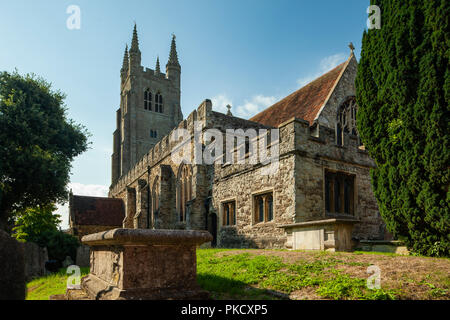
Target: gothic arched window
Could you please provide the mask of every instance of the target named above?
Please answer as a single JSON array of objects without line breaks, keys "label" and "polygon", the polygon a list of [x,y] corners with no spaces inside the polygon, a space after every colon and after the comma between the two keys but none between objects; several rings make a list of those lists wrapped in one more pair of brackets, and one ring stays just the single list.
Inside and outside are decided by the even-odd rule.
[{"label": "gothic arched window", "polygon": [[159,202],[160,196],[160,190],[159,177],[156,177],[154,182],[153,185],[151,198],[152,200],[152,209],[153,226],[156,226],[159,213],[160,205],[160,200]]},{"label": "gothic arched window", "polygon": [[158,92],[155,96],[155,112],[163,113],[163,99],[162,95]]},{"label": "gothic arched window", "polygon": [[144,109],[147,110],[152,110],[152,94],[149,89],[146,89],[144,93]]},{"label": "gothic arched window", "polygon": [[357,133],[356,120],[357,106],[355,97],[350,97],[340,106],[337,113],[336,130],[336,143],[341,146],[344,145],[344,133],[352,134],[357,136],[359,134]]},{"label": "gothic arched window", "polygon": [[185,164],[182,164],[179,170],[177,182],[177,209],[179,216],[179,221],[186,221],[187,206],[188,202],[192,199],[192,176],[191,167]]}]

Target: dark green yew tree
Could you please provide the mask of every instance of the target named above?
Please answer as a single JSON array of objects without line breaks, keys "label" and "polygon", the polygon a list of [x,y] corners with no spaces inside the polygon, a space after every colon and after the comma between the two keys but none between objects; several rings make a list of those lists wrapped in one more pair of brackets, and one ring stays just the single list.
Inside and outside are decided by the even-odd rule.
[{"label": "dark green yew tree", "polygon": [[450,44],[449,34],[450,0],[375,0],[370,3],[381,8],[381,29],[372,29],[365,31],[363,36],[361,58],[357,76],[358,128],[361,138],[377,166],[372,172],[372,183],[382,216],[391,232],[397,237],[406,241],[410,249],[419,254],[435,256],[448,256],[450,251],[449,180],[450,153],[449,142],[449,109],[450,91],[449,50]]}]

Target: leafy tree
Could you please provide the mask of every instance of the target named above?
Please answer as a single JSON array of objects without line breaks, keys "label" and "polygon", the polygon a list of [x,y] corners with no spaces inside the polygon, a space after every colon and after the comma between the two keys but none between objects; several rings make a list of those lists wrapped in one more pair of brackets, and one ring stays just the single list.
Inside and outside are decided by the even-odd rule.
[{"label": "leafy tree", "polygon": [[56,260],[60,262],[64,261],[67,256],[71,257],[74,262],[76,259],[76,251],[80,244],[77,238],[69,234],[67,234],[61,231],[48,231],[42,232],[39,238],[36,242],[39,246],[43,247],[47,247],[48,256],[50,260]]},{"label": "leafy tree", "polygon": [[66,185],[68,184],[72,160],[88,148],[88,134],[85,128],[66,118],[65,95],[58,91],[53,91],[50,84],[44,80],[33,75],[22,76],[17,73],[1,72],[0,77],[0,215],[0,228],[6,229],[8,220],[14,212],[19,212],[31,207],[44,206],[50,203],[64,202],[67,197]]},{"label": "leafy tree", "polygon": [[380,212],[390,231],[407,242],[409,248],[421,255],[448,256],[450,251],[449,182],[449,158],[450,154],[449,141],[450,59],[449,32],[450,2],[446,0],[425,1],[421,0],[374,0],[370,3],[381,8],[381,28],[364,31],[361,56],[356,82],[359,109],[357,118],[359,132],[364,143],[378,167],[371,173],[374,192],[379,204]]},{"label": "leafy tree", "polygon": [[53,213],[56,209],[55,205],[49,203],[49,205],[26,209],[22,212],[16,214],[16,218],[13,237],[22,242],[33,242],[42,247],[46,247],[48,254],[50,260],[56,260],[61,262],[69,255],[75,262],[76,254],[76,250],[79,245],[78,239],[70,235],[58,230],[58,226],[61,221],[59,215]]},{"label": "leafy tree", "polygon": [[58,231],[58,226],[61,221],[59,215],[53,213],[56,209],[55,205],[51,204],[44,206],[39,206],[35,208],[29,208],[20,213],[16,214],[16,218],[13,236],[18,240],[24,242],[39,242],[43,233],[48,232],[54,232]]}]

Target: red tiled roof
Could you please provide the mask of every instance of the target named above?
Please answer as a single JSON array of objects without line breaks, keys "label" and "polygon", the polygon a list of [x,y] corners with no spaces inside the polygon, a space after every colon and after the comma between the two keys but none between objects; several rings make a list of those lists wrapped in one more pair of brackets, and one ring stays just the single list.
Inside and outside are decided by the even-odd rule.
[{"label": "red tiled roof", "polygon": [[268,126],[276,127],[286,121],[294,117],[306,120],[312,125],[313,122],[324,103],[330,92],[334,86],[346,63],[346,61],[315,80],[268,108],[248,120],[261,123]]},{"label": "red tiled roof", "polygon": [[113,226],[122,227],[122,223],[125,217],[125,213],[124,204],[122,199],[107,198],[80,196],[76,196],[74,195],[72,199],[70,211],[73,215],[72,217],[74,225],[88,225]]}]

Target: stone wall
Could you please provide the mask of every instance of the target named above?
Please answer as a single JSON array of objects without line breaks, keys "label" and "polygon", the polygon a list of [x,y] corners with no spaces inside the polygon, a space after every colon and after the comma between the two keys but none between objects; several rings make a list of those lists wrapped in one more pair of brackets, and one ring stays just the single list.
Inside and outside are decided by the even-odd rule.
[{"label": "stone wall", "polygon": [[312,137],[308,131],[306,124],[301,121],[293,121],[289,126],[295,126],[296,165],[296,216],[295,223],[328,218],[325,208],[325,188],[324,183],[326,170],[341,172],[354,175],[355,181],[354,207],[355,211],[354,218],[361,221],[353,227],[353,235],[354,239],[381,239],[384,234],[384,227],[372,189],[370,179],[370,169],[375,168],[375,164],[366,151],[360,148],[356,136],[346,135],[344,141],[344,146],[335,145],[335,133],[333,129],[321,126],[318,137]]},{"label": "stone wall", "polygon": [[[205,211],[204,202],[211,187],[207,177],[207,168],[201,165],[192,165],[192,199],[190,203],[191,215],[187,221],[180,221],[176,206],[176,196],[177,182],[181,165],[173,161],[171,152],[181,142],[175,138],[174,128],[170,134],[164,137],[125,175],[121,177],[117,183],[111,186],[109,196],[124,199],[126,204],[126,216],[124,226],[132,228],[136,225],[133,222],[135,215],[139,214],[140,225],[146,228],[147,224],[141,221],[153,221],[156,228],[171,229],[203,229],[205,225]],[[177,128],[184,129],[191,134],[192,142],[194,134],[194,123],[199,122],[204,130],[209,120],[210,122],[212,113],[210,100],[205,100],[198,108],[179,124]],[[146,202],[141,200],[146,198],[142,193],[149,192],[145,188],[139,187],[139,183],[150,186],[150,195]],[[155,217],[155,209],[152,205],[155,201],[156,196],[159,204],[158,217]],[[191,143],[191,163],[194,159],[194,147]],[[154,193],[155,188],[159,190],[158,194]]]},{"label": "stone wall", "polygon": [[358,65],[355,57],[352,54],[347,63],[346,67],[343,68],[343,72],[340,76],[335,86],[327,100],[318,118],[318,122],[321,126],[325,126],[334,130],[336,122],[336,116],[338,108],[348,97],[356,95],[355,81],[357,70]]},{"label": "stone wall", "polygon": [[0,229],[0,300],[25,300],[26,290],[25,267],[23,246],[8,234]]},{"label": "stone wall", "polygon": [[[160,192],[157,196],[160,208],[156,228],[179,229],[217,229],[218,246],[245,247],[281,248],[285,246],[287,235],[280,225],[330,218],[325,210],[325,191],[324,182],[326,169],[355,175],[354,218],[360,221],[354,227],[352,236],[356,239],[378,239],[383,236],[383,225],[370,184],[370,169],[376,166],[364,149],[360,147],[356,136],[345,134],[343,146],[337,146],[334,128],[319,123],[311,128],[307,121],[293,118],[279,126],[280,136],[278,147],[280,158],[278,171],[272,175],[261,174],[265,167],[261,164],[240,164],[192,165],[192,199],[189,203],[190,215],[185,223],[179,221],[177,209],[177,186],[180,169],[180,165],[172,161],[171,152],[180,142],[174,138],[174,131],[157,143],[132,169],[110,188],[110,197],[124,198],[127,205],[127,219],[132,219],[137,212],[143,221],[154,218],[153,207],[147,208],[141,192],[147,192],[138,185],[148,185],[151,189],[149,203],[152,203],[154,186],[158,184]],[[260,124],[211,111],[211,102],[206,100],[178,126],[191,134],[190,140],[186,142],[191,152],[191,162],[194,156],[194,122],[199,121],[203,130],[214,128],[223,132],[227,129],[271,129]],[[254,195],[264,191],[273,191],[274,209],[274,218],[272,222],[254,223]],[[328,112],[334,109],[340,100],[339,96],[352,93],[350,76],[344,73],[336,88],[336,94],[331,96],[324,110]],[[223,201],[236,200],[236,213],[237,221],[235,226],[223,226],[221,209]],[[217,216],[216,226],[211,226],[213,215]],[[275,150],[275,145],[270,145],[268,151]],[[234,152],[234,157],[239,151],[238,147]]]},{"label": "stone wall", "polygon": [[[213,206],[218,217],[218,245],[224,247],[276,248],[283,248],[286,238],[283,230],[277,227],[278,224],[284,224],[292,222],[295,213],[294,170],[294,157],[291,156],[281,159],[279,169],[275,175],[261,175],[262,168],[240,172],[237,172],[227,177],[218,178],[214,181],[213,188]],[[253,214],[255,211],[253,197],[264,192],[273,192],[273,207],[274,217],[273,221],[256,223]],[[222,226],[224,212],[221,208],[222,203],[233,199],[236,203],[236,226]]]},{"label": "stone wall", "polygon": [[27,282],[34,278],[39,277],[45,275],[46,271],[45,266],[45,262],[48,261],[48,256],[47,249],[39,247],[36,243],[27,242],[22,244],[24,252],[25,270],[25,276]]}]

